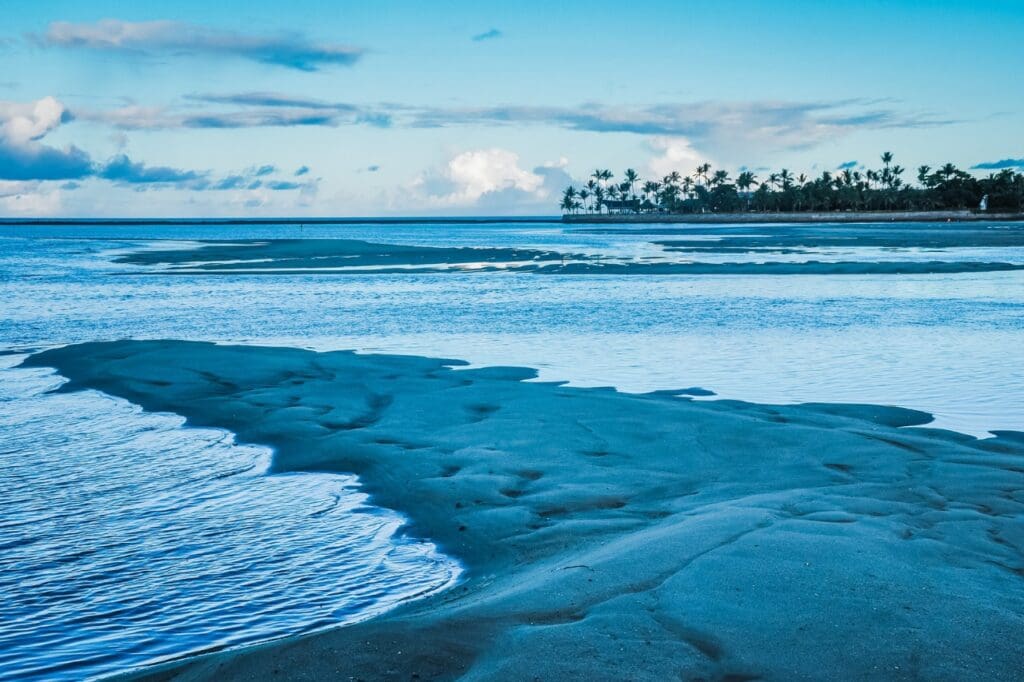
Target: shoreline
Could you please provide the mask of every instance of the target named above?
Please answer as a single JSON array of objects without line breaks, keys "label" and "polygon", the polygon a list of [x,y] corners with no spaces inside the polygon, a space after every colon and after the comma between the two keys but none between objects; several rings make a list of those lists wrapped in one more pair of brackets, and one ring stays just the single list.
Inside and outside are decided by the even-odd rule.
[{"label": "shoreline", "polygon": [[562,221],[558,216],[458,217],[428,217],[424,218],[408,217],[387,218],[373,217],[318,217],[306,218],[296,217],[274,218],[247,217],[209,218],[20,218],[0,216],[0,226],[36,226],[115,225],[136,226],[140,225],[183,226],[208,225],[212,226],[251,225],[398,225],[421,224],[427,225],[450,224],[557,224]]},{"label": "shoreline", "polygon": [[1024,213],[978,213],[970,211],[895,211],[887,212],[757,213],[657,214],[564,214],[561,222],[568,224],[632,223],[641,224],[674,223],[707,224],[767,224],[852,223],[979,222],[1024,221]]},{"label": "shoreline", "polygon": [[968,211],[927,211],[778,213],[639,214],[566,214],[558,216],[400,217],[291,217],[273,218],[251,217],[201,218],[54,218],[0,217],[0,226],[87,226],[104,225],[142,226],[147,225],[174,226],[297,225],[411,225],[465,224],[587,224],[620,223],[767,224],[823,223],[977,222],[1024,221],[1024,213],[980,213]]},{"label": "shoreline", "polygon": [[909,409],[864,405],[761,405],[729,400],[689,401],[664,392],[640,395],[523,380],[536,376],[530,369],[503,367],[455,369],[459,361],[174,341],[125,341],[74,345],[35,354],[25,364],[55,368],[70,381],[62,390],[96,389],[154,410],[180,413],[190,425],[226,428],[245,441],[274,447],[273,471],[317,470],[354,472],[375,504],[400,511],[411,521],[405,532],[431,539],[466,566],[465,579],[452,589],[355,625],[177,661],[125,675],[139,679],[296,679],[352,676],[365,679],[561,677],[647,679],[676,677],[788,679],[819,676],[823,668],[838,677],[1008,677],[1024,666],[1024,537],[1017,531],[1024,512],[1024,433],[1000,431],[985,440],[925,427],[931,416]]}]

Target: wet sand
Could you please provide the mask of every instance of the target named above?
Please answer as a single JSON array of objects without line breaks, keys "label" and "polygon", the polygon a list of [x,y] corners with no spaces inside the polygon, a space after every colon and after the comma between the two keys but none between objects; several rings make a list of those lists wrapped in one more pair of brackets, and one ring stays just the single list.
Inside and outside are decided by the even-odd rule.
[{"label": "wet sand", "polygon": [[166,341],[125,341],[71,346],[31,356],[27,364],[54,367],[71,381],[62,390],[97,389],[154,410],[181,413],[191,424],[229,429],[242,441],[272,446],[276,471],[318,470],[355,472],[375,503],[407,515],[409,532],[433,540],[467,567],[464,581],[447,592],[412,603],[358,625],[229,652],[215,653],[143,671],[148,679],[827,679],[1013,679],[1024,667],[1024,434],[1004,431],[986,440],[928,428],[929,414],[893,407],[824,404],[776,406],[721,400],[693,401],[663,392],[641,395],[526,381],[535,374],[524,368],[457,369],[458,362],[424,358]]},{"label": "wet sand", "polygon": [[[552,275],[732,275],[755,274],[784,275],[811,274],[905,274],[960,273],[1023,270],[1022,263],[936,260],[848,261],[830,262],[815,260],[796,262],[781,261],[720,263],[622,260],[589,255],[530,249],[487,247],[433,247],[376,243],[347,239],[281,239],[277,240],[246,240],[204,243],[197,248],[154,249],[131,252],[114,258],[118,263],[142,266],[157,274],[252,274],[256,275],[323,274],[340,275],[490,272],[500,271]],[[689,242],[658,241],[668,251],[690,251]],[[1024,232],[1016,232],[1011,237],[1024,245]],[[722,248],[746,248],[743,241],[736,247],[725,241]],[[855,241],[847,238],[846,245],[857,246]],[[710,242],[701,241],[705,249]]]}]

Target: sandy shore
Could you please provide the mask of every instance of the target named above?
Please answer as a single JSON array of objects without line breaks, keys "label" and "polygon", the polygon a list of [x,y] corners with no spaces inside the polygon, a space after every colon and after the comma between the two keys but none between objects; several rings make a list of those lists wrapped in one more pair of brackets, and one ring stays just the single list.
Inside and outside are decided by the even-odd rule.
[{"label": "sandy shore", "polygon": [[[116,262],[152,268],[146,271],[158,274],[242,274],[264,275],[321,274],[336,275],[509,272],[549,275],[730,275],[757,274],[780,275],[818,274],[929,274],[1007,271],[1024,269],[1024,264],[1007,262],[920,260],[866,261],[824,261],[702,262],[638,261],[542,250],[492,247],[433,247],[377,243],[346,239],[277,239],[273,240],[244,240],[207,243],[196,249],[155,249],[132,252],[115,258]],[[1024,245],[1024,232],[995,233],[1001,240],[1000,245]],[[695,259],[701,252],[685,246],[685,241],[668,240],[655,243],[665,246],[667,252],[693,251]],[[908,247],[918,245],[912,237],[902,236],[898,242]],[[846,236],[842,244],[856,247],[858,237]],[[732,239],[723,239],[720,248],[732,249]],[[960,241],[970,244],[969,238],[959,235]],[[708,241],[701,241],[702,248],[707,249]],[[764,258],[771,258],[771,252],[764,252]]]},{"label": "sandy shore", "polygon": [[985,440],[922,427],[930,416],[910,410],[866,405],[769,406],[730,401],[691,401],[665,393],[637,395],[524,381],[534,372],[519,368],[457,369],[444,360],[164,341],[72,345],[30,357],[28,364],[54,367],[71,381],[63,390],[97,389],[153,409],[183,414],[191,424],[229,428],[242,441],[272,445],[276,471],[319,470],[355,472],[376,503],[408,515],[408,532],[430,538],[466,565],[466,579],[454,589],[361,624],[233,652],[216,653],[147,670],[143,678],[193,680],[258,679],[721,679],[1014,679],[1024,665],[1024,433],[1004,432]]}]

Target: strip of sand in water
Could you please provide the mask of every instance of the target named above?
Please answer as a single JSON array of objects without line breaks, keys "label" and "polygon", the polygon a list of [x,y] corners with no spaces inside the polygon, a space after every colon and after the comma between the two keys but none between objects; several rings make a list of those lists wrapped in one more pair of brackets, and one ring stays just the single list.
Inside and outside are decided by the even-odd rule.
[{"label": "strip of sand in water", "polygon": [[1012,679],[1024,666],[1024,434],[1003,431],[986,440],[923,427],[930,415],[896,407],[820,404],[776,406],[730,401],[692,401],[662,393],[640,395],[527,381],[535,372],[521,368],[456,369],[454,360],[166,341],[125,341],[68,346],[31,356],[26,364],[54,367],[71,381],[62,390],[98,389],[153,410],[180,413],[193,425],[230,429],[243,441],[273,446],[276,471],[315,470],[355,472],[376,504],[402,511],[410,520],[408,532],[432,539],[467,566],[465,581],[447,592],[406,605],[366,623],[236,651],[216,653],[141,672],[147,679],[735,679]]},{"label": "strip of sand in water", "polygon": [[[310,274],[402,274],[506,271],[556,275],[656,275],[759,274],[780,275],[803,274],[930,274],[1024,270],[1022,263],[922,260],[870,262],[864,261],[747,262],[727,263],[651,261],[624,261],[596,256],[527,249],[488,247],[433,247],[385,244],[345,239],[287,239],[283,240],[252,240],[206,243],[195,249],[151,249],[137,251],[115,257],[115,262],[149,267],[164,266],[150,271],[157,274],[244,274],[267,275]],[[665,242],[668,251],[675,250],[670,242]]]}]

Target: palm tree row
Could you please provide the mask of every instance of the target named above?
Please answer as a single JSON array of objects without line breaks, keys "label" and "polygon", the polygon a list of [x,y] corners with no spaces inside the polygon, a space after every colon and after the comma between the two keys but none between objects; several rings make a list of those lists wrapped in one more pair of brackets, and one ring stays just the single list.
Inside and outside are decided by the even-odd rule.
[{"label": "palm tree row", "polygon": [[627,169],[618,183],[609,169],[597,169],[582,187],[569,186],[562,195],[561,208],[565,213],[630,213],[653,212],[671,213],[849,211],[986,209],[992,211],[1024,211],[1024,174],[1007,169],[980,179],[948,163],[936,169],[926,166],[917,168],[916,185],[903,179],[906,169],[895,163],[891,152],[881,155],[882,168],[861,170],[845,169],[836,173],[826,171],[814,178],[784,169],[761,178],[749,171],[742,171],[733,179],[726,170],[713,170],[709,163],[700,164],[689,177],[674,171],[659,180],[642,180],[634,169]]}]

